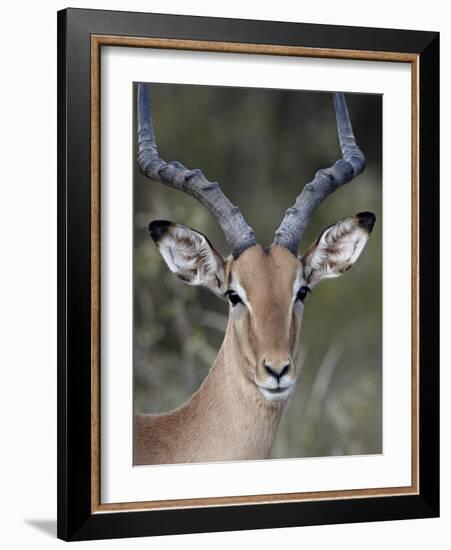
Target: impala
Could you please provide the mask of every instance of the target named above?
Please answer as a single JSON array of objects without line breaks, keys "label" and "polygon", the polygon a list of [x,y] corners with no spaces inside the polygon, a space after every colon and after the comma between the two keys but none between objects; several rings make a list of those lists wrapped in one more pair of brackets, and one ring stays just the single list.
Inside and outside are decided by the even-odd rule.
[{"label": "impala", "polygon": [[375,214],[364,212],[345,218],[326,228],[302,256],[298,256],[298,246],[312,214],[327,196],[362,172],[365,166],[365,158],[355,141],[344,95],[338,92],[334,96],[338,135],[342,156],[333,166],[318,171],[311,182],[305,186],[292,207],[287,210],[269,248],[258,245],[253,231],[239,210],[224,194],[216,182],[210,182],[200,170],[190,170],[177,162],[167,163],[159,157],[151,115],[149,88],[148,84],[138,84],[138,161],[141,172],[150,179],[191,195],[214,215],[223,231],[231,250],[229,258],[223,258],[204,235],[186,226],[166,221],[152,221],[149,226],[150,235],[170,271],[184,283],[205,287],[229,304],[229,317],[224,340],[215,361],[201,386],[184,405],[168,413],[152,415],[135,414],[134,433],[134,464],[181,463],[269,458],[281,416],[298,377],[299,336],[305,299],[314,286],[324,279],[337,277],[352,266],[364,249],[375,222]]}]

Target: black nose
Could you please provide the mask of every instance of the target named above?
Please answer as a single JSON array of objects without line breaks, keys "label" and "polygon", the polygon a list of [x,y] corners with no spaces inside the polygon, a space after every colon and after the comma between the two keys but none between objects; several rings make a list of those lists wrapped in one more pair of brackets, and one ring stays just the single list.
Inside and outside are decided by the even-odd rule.
[{"label": "black nose", "polygon": [[272,376],[276,378],[278,382],[282,376],[287,373],[290,367],[290,364],[288,363],[284,365],[280,369],[276,369],[273,367],[265,363],[264,366],[265,370]]}]

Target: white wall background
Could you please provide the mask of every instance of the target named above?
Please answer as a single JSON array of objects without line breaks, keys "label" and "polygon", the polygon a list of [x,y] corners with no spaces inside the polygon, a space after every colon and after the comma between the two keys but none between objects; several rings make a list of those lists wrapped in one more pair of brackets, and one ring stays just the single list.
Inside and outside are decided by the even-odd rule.
[{"label": "white wall background", "polygon": [[[60,1],[34,2],[26,1],[5,4],[2,8],[0,114],[1,185],[0,190],[0,388],[0,491],[1,545],[9,549],[32,547],[37,550],[64,544],[55,539],[56,522],[56,11],[68,5]],[[450,434],[451,401],[446,391],[450,386],[450,291],[444,275],[450,272],[451,217],[444,207],[451,204],[451,182],[449,166],[443,163],[442,176],[442,330],[442,515],[440,519],[210,534],[84,543],[84,547],[103,546],[121,548],[141,548],[150,544],[156,549],[196,549],[256,546],[260,548],[310,546],[368,550],[402,545],[414,550],[431,546],[442,548],[451,531]],[[93,2],[72,0],[71,7],[112,9],[349,25],[433,30],[442,32],[441,118],[442,157],[446,162],[451,146],[449,126],[450,114],[451,19],[447,14],[446,3],[436,0],[396,3],[391,0],[298,2],[280,0],[276,3],[229,0],[226,4],[208,1],[158,0],[147,2],[110,0]]]}]

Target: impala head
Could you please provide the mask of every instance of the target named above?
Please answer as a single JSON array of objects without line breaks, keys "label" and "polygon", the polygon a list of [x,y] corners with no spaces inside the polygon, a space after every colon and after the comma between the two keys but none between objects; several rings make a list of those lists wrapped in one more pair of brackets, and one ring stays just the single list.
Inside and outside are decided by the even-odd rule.
[{"label": "impala head", "polygon": [[148,87],[140,83],[138,88],[139,146],[138,158],[141,170],[148,177],[192,195],[213,213],[223,230],[231,249],[231,255],[224,259],[204,235],[186,226],[166,221],[155,221],[149,224],[150,235],[171,272],[186,284],[203,286],[229,302],[229,320],[227,333],[232,343],[233,352],[239,355],[242,376],[258,389],[265,402],[270,404],[284,402],[291,393],[297,378],[297,362],[300,328],[305,302],[314,286],[324,279],[337,277],[352,267],[365,246],[375,221],[374,213],[364,212],[342,219],[324,230],[302,256],[297,253],[300,240],[314,210],[329,194],[361,172],[366,161],[355,142],[343,94],[336,94],[335,101],[339,137],[343,157],[330,168],[319,171],[297,198],[294,206],[288,209],[270,247],[264,248],[257,244],[252,230],[237,207],[233,206],[216,183],[209,182],[200,170],[188,170],[177,162],[166,163],[158,156],[150,113]]}]

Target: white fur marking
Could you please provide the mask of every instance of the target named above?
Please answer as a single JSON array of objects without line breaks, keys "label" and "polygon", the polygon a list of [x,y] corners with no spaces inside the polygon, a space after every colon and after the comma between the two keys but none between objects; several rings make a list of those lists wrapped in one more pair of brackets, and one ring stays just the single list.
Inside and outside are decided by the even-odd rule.
[{"label": "white fur marking", "polygon": [[321,279],[338,277],[353,265],[360,255],[368,240],[369,236],[368,232],[357,224],[354,218],[346,218],[332,226],[324,231],[315,247],[310,254],[306,257],[305,268],[305,274],[310,286],[317,284]]},{"label": "white fur marking", "polygon": [[160,253],[171,271],[181,278],[186,283],[192,285],[200,285],[207,286],[218,293],[219,291],[217,280],[223,281],[224,277],[224,271],[220,260],[217,254],[212,248],[205,237],[199,233],[187,227],[174,224],[167,233],[157,243]]}]

